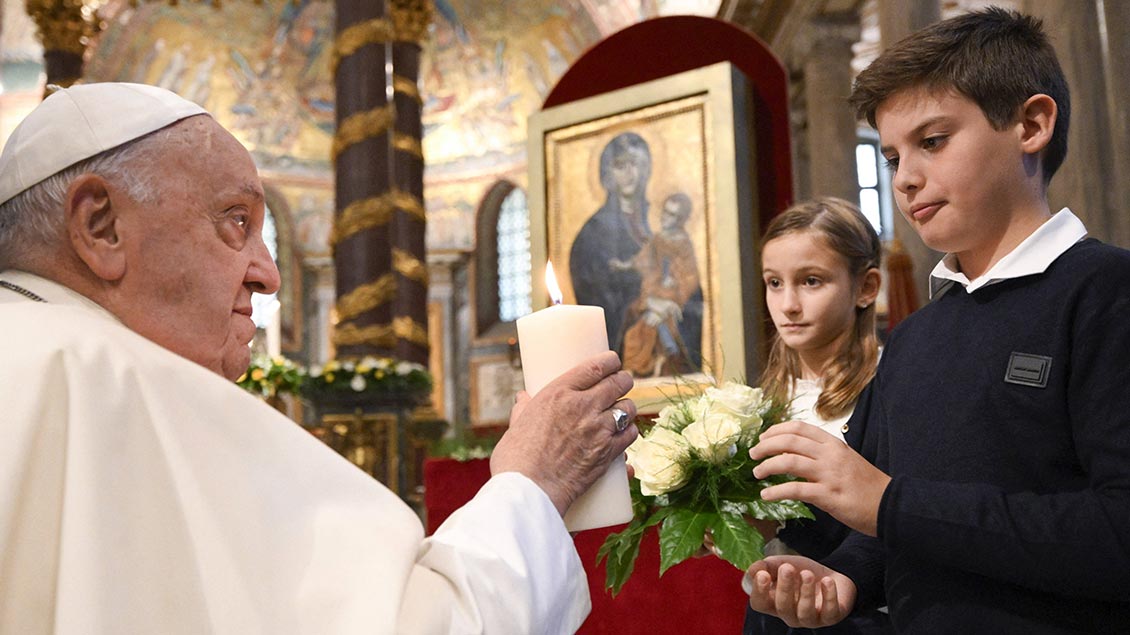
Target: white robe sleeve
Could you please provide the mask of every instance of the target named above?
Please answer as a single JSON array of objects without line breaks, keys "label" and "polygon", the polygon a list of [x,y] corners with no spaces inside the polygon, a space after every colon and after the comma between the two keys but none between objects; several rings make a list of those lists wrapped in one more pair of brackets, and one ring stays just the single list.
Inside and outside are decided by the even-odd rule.
[{"label": "white robe sleeve", "polygon": [[0,549],[0,633],[273,633],[549,633],[573,631],[589,611],[586,580],[562,521],[541,491],[519,475],[500,475],[433,537],[425,539],[418,518],[399,498],[272,409],[216,375],[161,348],[96,313],[75,307],[21,303],[0,308]]},{"label": "white robe sleeve", "polygon": [[[493,477],[471,501],[444,522],[434,536],[424,541],[408,587],[398,633],[574,633],[580,626],[591,609],[585,573],[571,539],[558,512],[544,492],[525,477],[516,473],[506,473]],[[458,597],[476,597],[478,605],[464,605]],[[447,615],[436,611],[436,605],[458,608]],[[435,622],[420,620],[421,616],[430,616]],[[436,598],[451,598],[440,603]]]}]

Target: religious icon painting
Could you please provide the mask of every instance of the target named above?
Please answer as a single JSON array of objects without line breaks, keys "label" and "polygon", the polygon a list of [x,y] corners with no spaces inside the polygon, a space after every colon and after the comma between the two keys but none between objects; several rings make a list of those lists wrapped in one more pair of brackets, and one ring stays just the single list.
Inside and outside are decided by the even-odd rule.
[{"label": "religious icon painting", "polygon": [[759,354],[761,301],[754,249],[757,231],[749,94],[745,77],[728,63],[721,63],[547,109],[530,117],[530,214],[535,309],[547,303],[542,275],[547,260],[553,263],[565,302],[604,307],[609,344],[637,381],[631,396],[645,412],[656,412],[682,386],[756,375]]}]

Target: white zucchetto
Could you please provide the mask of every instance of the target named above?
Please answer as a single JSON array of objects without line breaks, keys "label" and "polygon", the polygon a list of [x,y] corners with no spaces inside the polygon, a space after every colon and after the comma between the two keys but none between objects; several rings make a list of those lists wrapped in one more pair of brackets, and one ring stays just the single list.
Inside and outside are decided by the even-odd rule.
[{"label": "white zucchetto", "polygon": [[54,92],[33,110],[14,130],[0,155],[0,203],[6,202],[34,185],[79,162],[192,116],[209,113],[198,105],[162,88],[141,84],[108,82],[77,85]]}]

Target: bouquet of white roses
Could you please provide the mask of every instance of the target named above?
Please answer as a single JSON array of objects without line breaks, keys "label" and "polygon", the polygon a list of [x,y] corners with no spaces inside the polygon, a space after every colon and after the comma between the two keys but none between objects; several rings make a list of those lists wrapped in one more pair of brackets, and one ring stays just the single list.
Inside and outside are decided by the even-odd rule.
[{"label": "bouquet of white roses", "polygon": [[747,454],[765,428],[782,420],[788,407],[765,398],[761,389],[730,382],[720,387],[708,387],[703,393],[675,399],[660,411],[655,421],[627,450],[628,461],[635,473],[632,490],[634,517],[625,530],[609,536],[598,552],[598,563],[606,558],[606,587],[617,593],[632,573],[644,531],[659,524],[660,574],[694,554],[702,547],[705,534],[709,529],[718,555],[742,570],[763,557],[764,538],[746,519],[781,520],[813,517],[808,507],[797,501],[764,502],[760,495],[763,488],[784,481],[787,476],[758,480],[751,474],[756,463]]}]

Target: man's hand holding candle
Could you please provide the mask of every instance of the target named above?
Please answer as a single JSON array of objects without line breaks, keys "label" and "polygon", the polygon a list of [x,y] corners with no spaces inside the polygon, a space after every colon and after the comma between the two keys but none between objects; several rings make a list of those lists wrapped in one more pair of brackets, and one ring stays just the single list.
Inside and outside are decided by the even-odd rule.
[{"label": "man's hand holding candle", "polygon": [[[604,474],[611,461],[622,454],[638,435],[635,425],[636,408],[633,402],[622,398],[634,385],[631,376],[622,370],[618,356],[611,351],[593,356],[546,385],[533,398],[522,392],[511,414],[509,428],[491,455],[491,474],[515,471],[527,476],[543,489],[563,516],[573,502]],[[628,414],[627,428],[617,432],[615,408]]]}]

